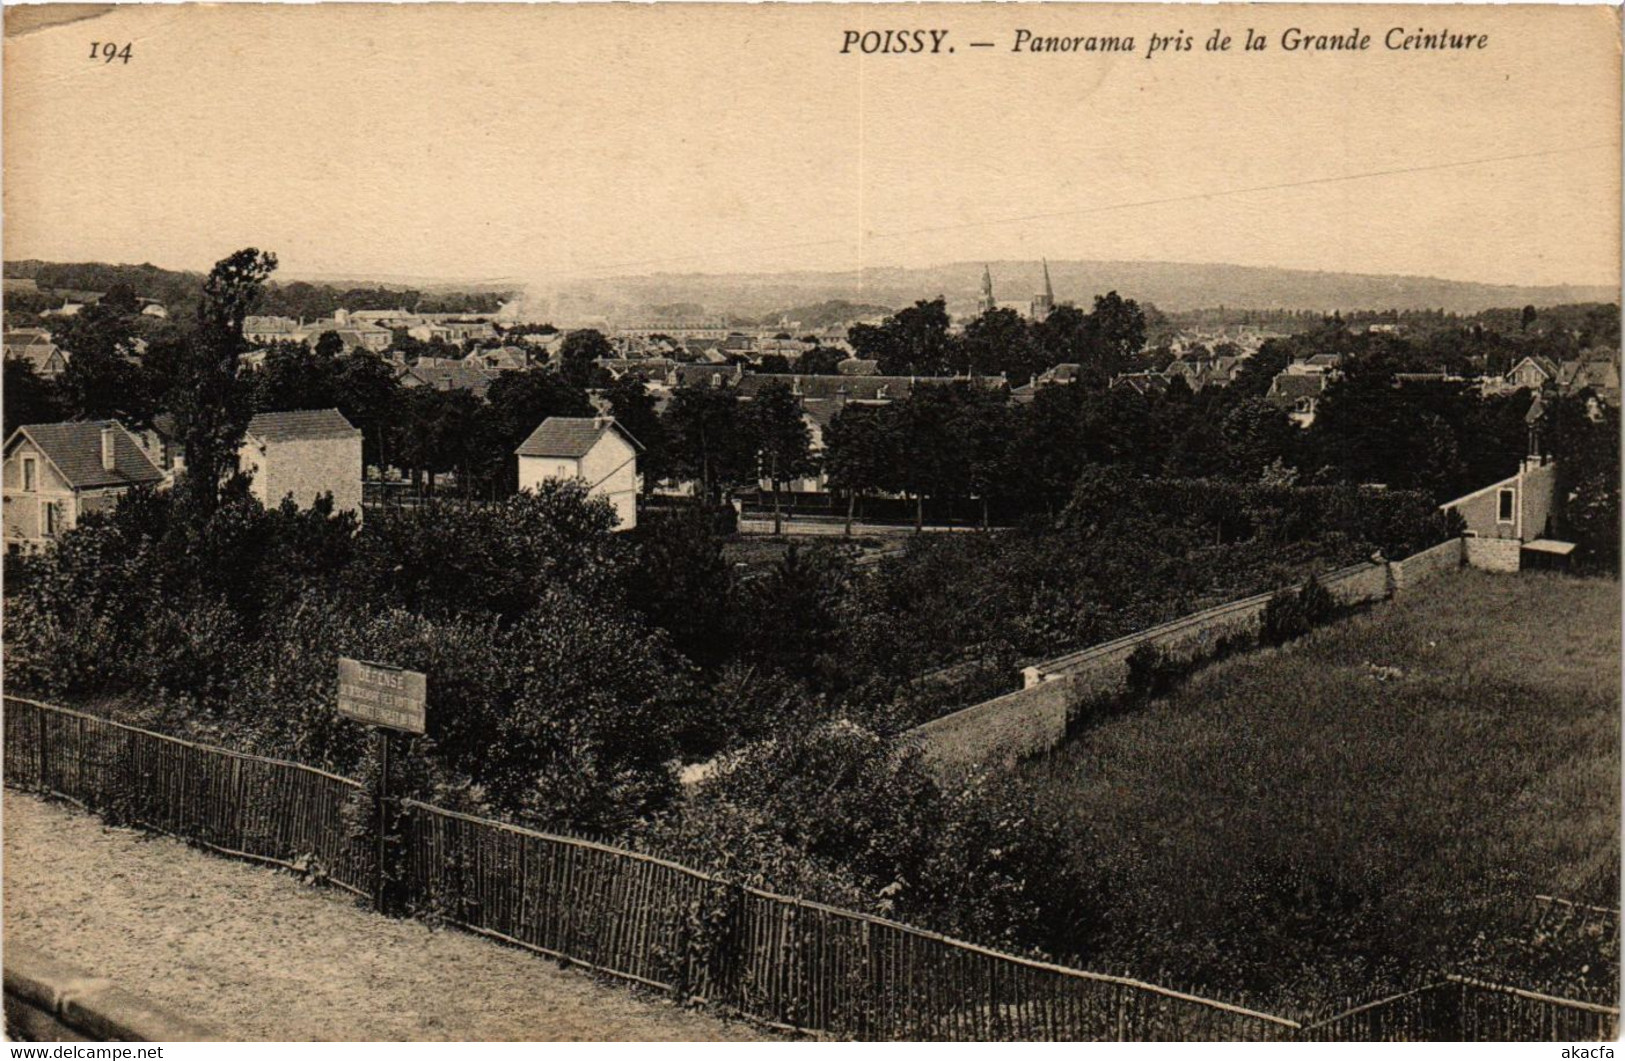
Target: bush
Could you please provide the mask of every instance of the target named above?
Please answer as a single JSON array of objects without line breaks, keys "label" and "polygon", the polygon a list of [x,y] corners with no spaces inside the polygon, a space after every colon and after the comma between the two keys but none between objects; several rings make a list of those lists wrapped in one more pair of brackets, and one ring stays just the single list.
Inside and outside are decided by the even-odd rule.
[{"label": "bush", "polygon": [[1331,620],[1338,611],[1336,600],[1312,575],[1298,591],[1283,590],[1276,593],[1267,604],[1261,619],[1260,640],[1263,644],[1278,646],[1303,636],[1315,627]]}]

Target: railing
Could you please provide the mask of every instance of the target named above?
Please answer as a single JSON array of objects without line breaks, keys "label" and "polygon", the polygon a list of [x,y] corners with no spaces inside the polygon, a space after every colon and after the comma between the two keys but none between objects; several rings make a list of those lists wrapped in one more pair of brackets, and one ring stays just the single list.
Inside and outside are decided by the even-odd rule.
[{"label": "railing", "polygon": [[[858,1039],[919,1040],[1191,1040],[1507,1038],[1595,1039],[1612,1037],[1618,1010],[1458,978],[1360,1007],[1313,1025],[1146,983],[1018,957],[899,923],[739,885],[661,858],[573,837],[553,835],[403,800],[392,832],[391,865],[405,908],[494,938],[784,1028]],[[112,818],[188,839],[220,852],[316,874],[359,895],[370,896],[378,866],[364,832],[369,795],[354,781],[299,764],[211,747],[30,700],[4,698],[5,783],[48,792]]]}]

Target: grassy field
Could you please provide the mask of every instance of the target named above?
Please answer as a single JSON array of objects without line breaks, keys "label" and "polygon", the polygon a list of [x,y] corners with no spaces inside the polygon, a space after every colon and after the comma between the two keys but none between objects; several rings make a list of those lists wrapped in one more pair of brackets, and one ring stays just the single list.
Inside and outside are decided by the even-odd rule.
[{"label": "grassy field", "polygon": [[1283,1009],[1315,1009],[1446,966],[1587,993],[1616,974],[1582,968],[1600,952],[1593,940],[1532,940],[1526,918],[1536,893],[1617,908],[1619,882],[1620,584],[1536,575],[1509,577],[1470,572],[1434,581],[1419,591],[1277,650],[1264,650],[1214,666],[1151,708],[1099,724],[1056,752],[1018,768],[1048,817],[1065,821],[1079,858],[1099,877],[1097,946],[1082,963],[1242,995]]}]

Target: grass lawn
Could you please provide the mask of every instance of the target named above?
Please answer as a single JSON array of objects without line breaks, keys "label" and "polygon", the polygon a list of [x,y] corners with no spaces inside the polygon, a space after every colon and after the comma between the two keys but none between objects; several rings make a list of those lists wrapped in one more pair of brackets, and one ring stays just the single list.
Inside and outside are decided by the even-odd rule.
[{"label": "grass lawn", "polygon": [[1246,997],[1301,1013],[1443,968],[1471,970],[1579,993],[1617,974],[1580,967],[1600,953],[1594,940],[1531,940],[1527,914],[1536,893],[1617,908],[1619,883],[1620,701],[1620,585],[1615,581],[1466,572],[1433,581],[1399,599],[1276,650],[1263,650],[1211,667],[1148,709],[1102,723],[1048,756],[1018,768],[1046,814],[1076,837],[1075,855],[1099,875],[1097,949],[1078,958],[1089,968],[1129,971]]}]

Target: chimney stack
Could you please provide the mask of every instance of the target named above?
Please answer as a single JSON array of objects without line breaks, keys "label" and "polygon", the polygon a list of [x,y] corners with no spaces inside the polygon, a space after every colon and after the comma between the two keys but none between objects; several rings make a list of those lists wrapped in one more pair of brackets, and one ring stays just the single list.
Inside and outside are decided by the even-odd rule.
[{"label": "chimney stack", "polygon": [[116,427],[111,424],[104,424],[101,430],[101,460],[103,470],[110,472],[115,470],[116,463],[115,446],[115,435]]}]

